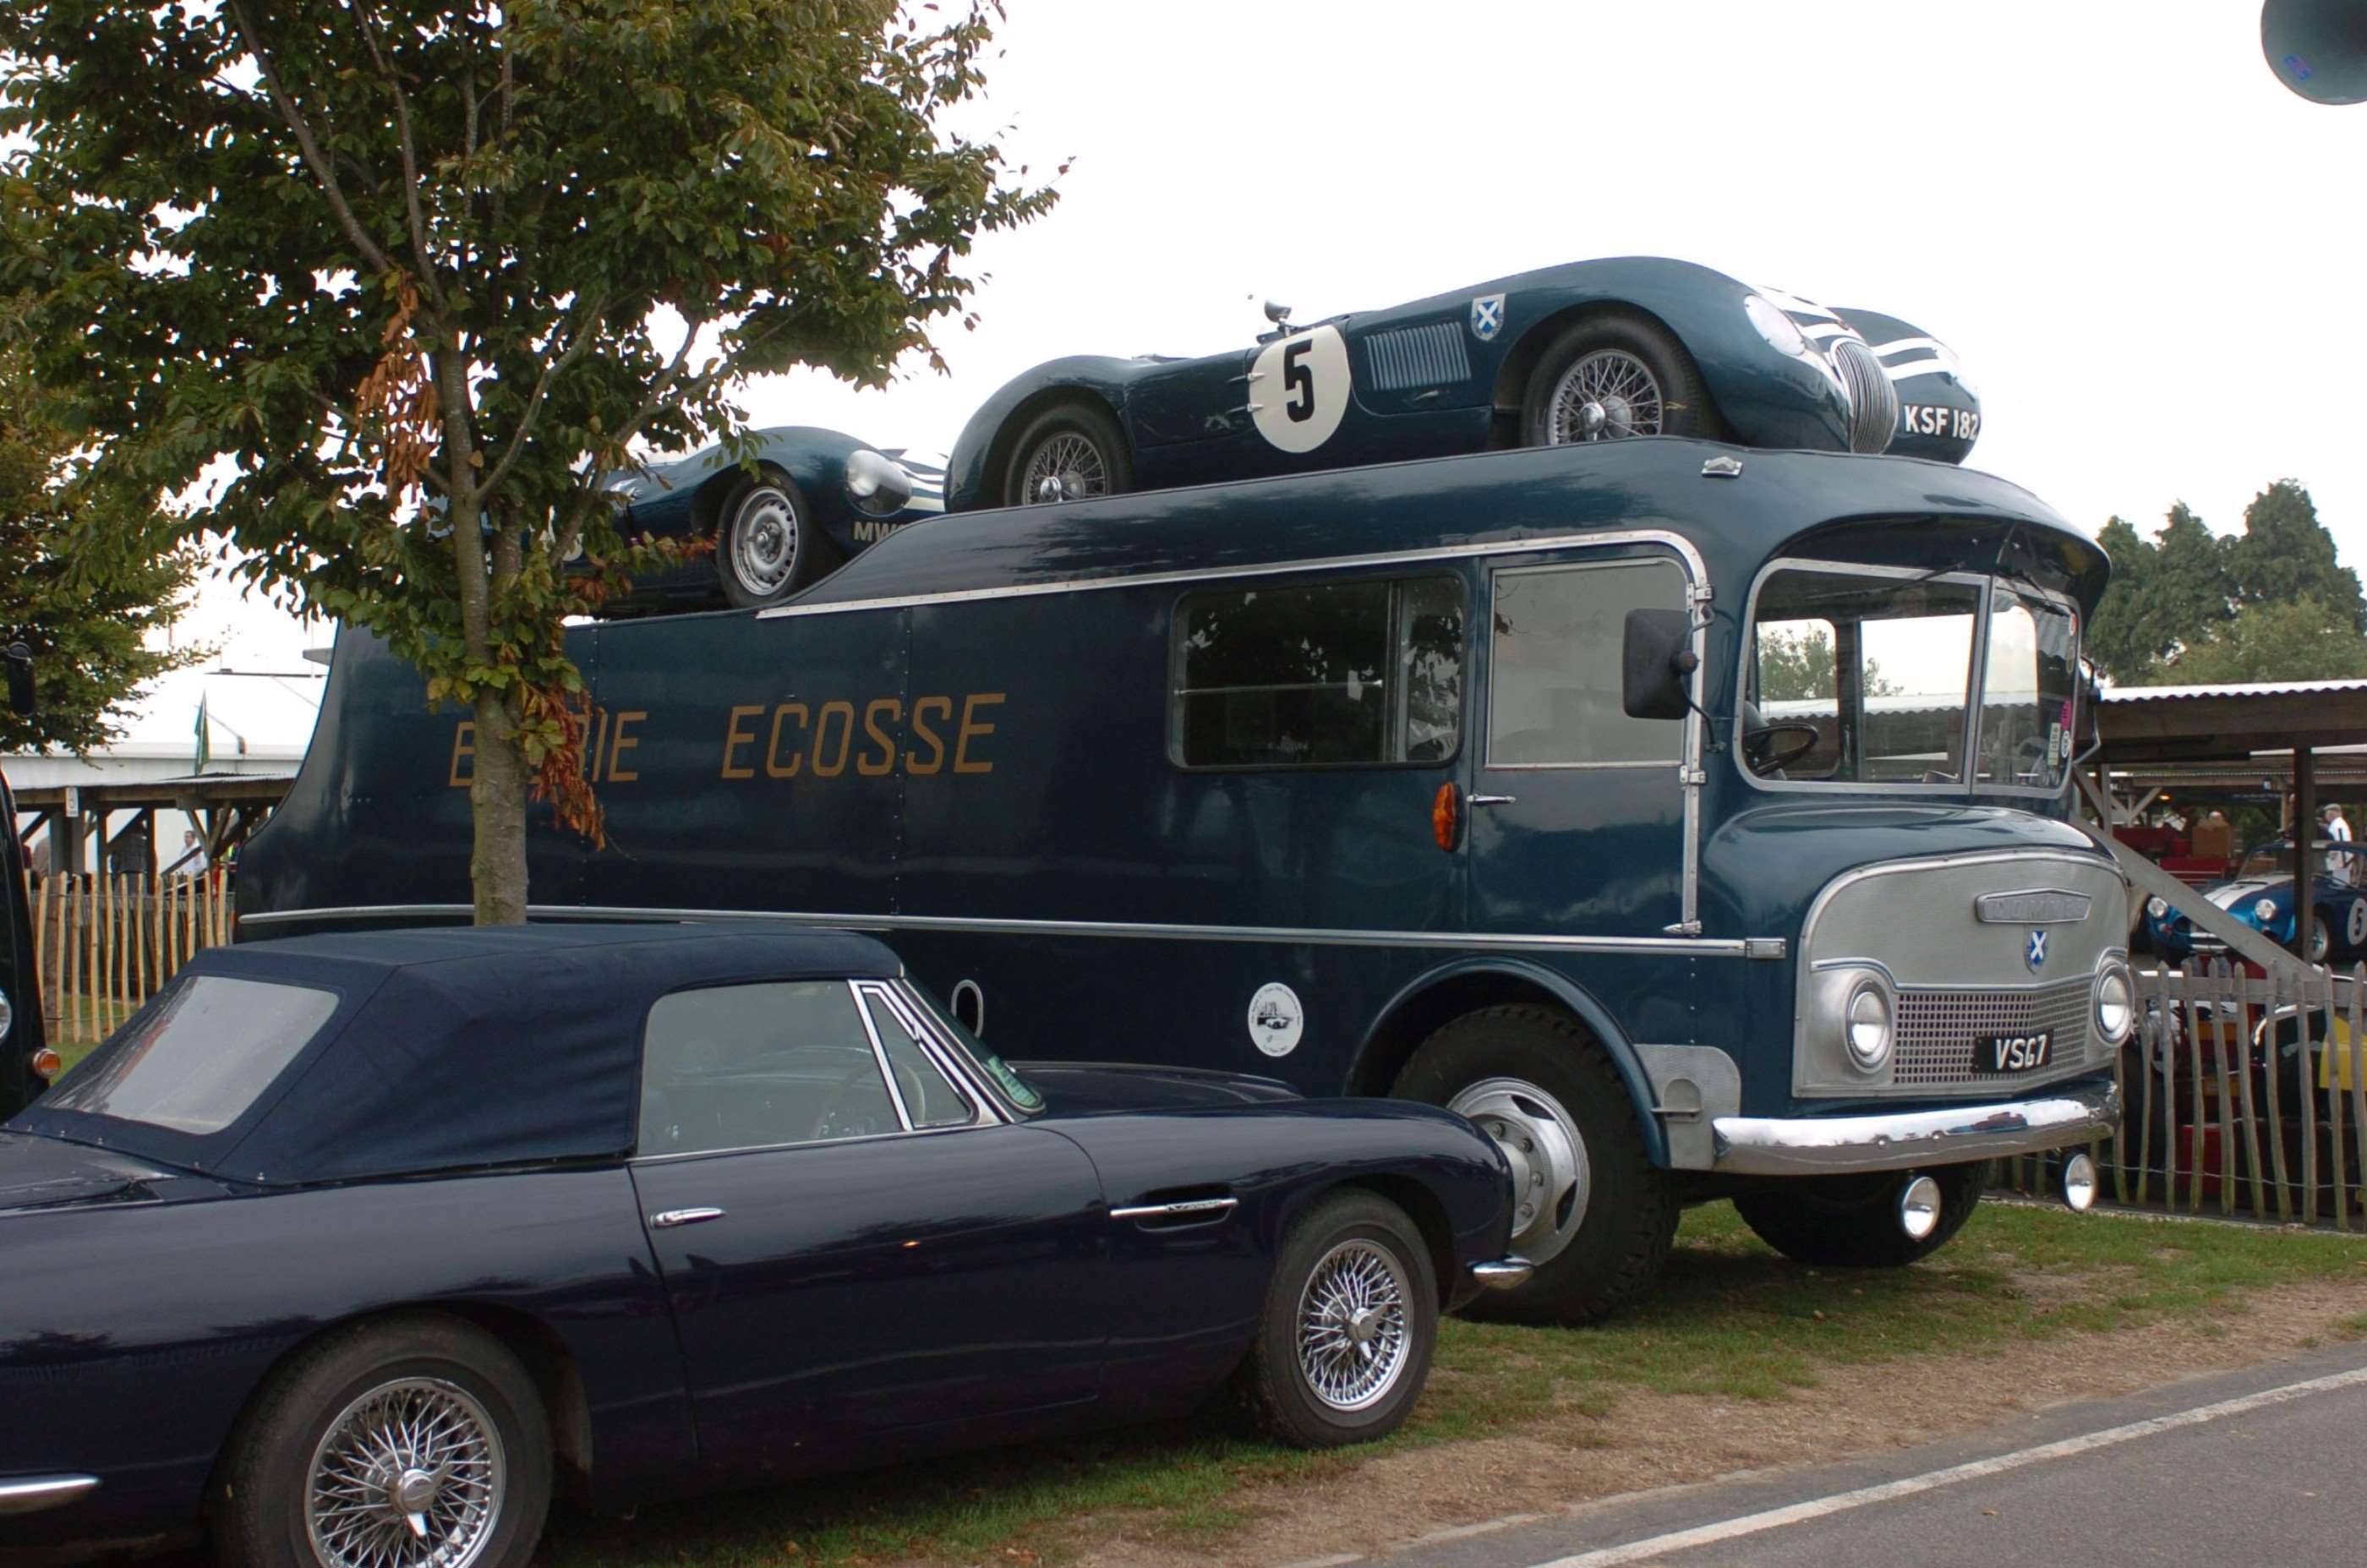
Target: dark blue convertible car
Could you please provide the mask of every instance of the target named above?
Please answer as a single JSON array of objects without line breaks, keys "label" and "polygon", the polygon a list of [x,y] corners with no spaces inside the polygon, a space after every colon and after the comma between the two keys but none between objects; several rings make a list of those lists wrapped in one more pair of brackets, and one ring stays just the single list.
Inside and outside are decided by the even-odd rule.
[{"label": "dark blue convertible car", "polygon": [[1313,1447],[1375,1438],[1399,1424],[1424,1382],[1439,1313],[1527,1268],[1505,1254],[1512,1190],[1504,1156],[1459,1117],[1404,1101],[1304,1101],[1272,1081],[1174,1069],[1012,1067],[977,1043],[870,939],[742,925],[434,930],[304,939],[208,952],[43,1099],[0,1128],[0,1545],[55,1550],[210,1531],[223,1562],[264,1568],[519,1568],[532,1553],[555,1483],[572,1479],[601,1506],[1190,1410],[1230,1382],[1281,1438]]},{"label": "dark blue convertible car", "polygon": [[1197,358],[1073,356],[1037,366],[1002,388],[974,414],[957,442],[944,482],[946,510],[1021,504],[1508,447],[1665,434],[1726,439],[1746,446],[1897,454],[1961,463],[1979,434],[1980,404],[1954,354],[1923,331],[1879,311],[1831,309],[1681,260],[1633,257],[1573,263],[1481,283],[1399,306],[1296,326],[1281,306],[1266,307],[1273,328],[1251,346]]}]

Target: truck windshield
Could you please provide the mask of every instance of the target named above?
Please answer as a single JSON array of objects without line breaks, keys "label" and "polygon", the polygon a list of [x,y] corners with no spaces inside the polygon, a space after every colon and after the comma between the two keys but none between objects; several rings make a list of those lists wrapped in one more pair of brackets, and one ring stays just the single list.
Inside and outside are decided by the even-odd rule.
[{"label": "truck windshield", "polygon": [[2031,590],[1963,575],[1906,576],[1834,566],[1804,566],[1772,571],[1760,588],[1740,729],[1744,761],[1759,778],[1806,783],[1964,787],[1967,784],[2056,790],[2068,773],[2077,662],[2077,625],[2070,611]]}]

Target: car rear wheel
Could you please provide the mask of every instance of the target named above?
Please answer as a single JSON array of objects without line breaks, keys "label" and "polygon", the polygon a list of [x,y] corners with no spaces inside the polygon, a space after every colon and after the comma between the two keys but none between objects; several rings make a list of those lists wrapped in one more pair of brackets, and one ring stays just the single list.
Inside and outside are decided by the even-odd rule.
[{"label": "car rear wheel", "polygon": [[1304,1448],[1325,1448],[1378,1439],[1400,1427],[1426,1381],[1437,1331],[1439,1294],[1430,1253],[1413,1222],[1398,1206],[1368,1191],[1342,1191],[1321,1200],[1291,1225],[1279,1250],[1256,1341],[1240,1376],[1247,1402],[1262,1425],[1278,1439]]},{"label": "car rear wheel", "polygon": [[1898,1200],[1910,1173],[1902,1171],[1795,1179],[1736,1195],[1733,1203],[1744,1221],[1765,1243],[1794,1260],[1815,1267],[1895,1268],[1909,1265],[1931,1255],[1955,1235],[1970,1217],[1988,1179],[1989,1165],[1980,1162],[1923,1170],[1940,1188],[1940,1204],[1936,1225],[1922,1238],[1912,1237],[1899,1224]]},{"label": "car rear wheel", "polygon": [[1124,492],[1131,488],[1131,465],[1125,439],[1115,421],[1100,408],[1088,403],[1074,401],[1057,404],[1036,415],[1022,431],[1006,470],[1003,502],[1010,506],[1088,499]]},{"label": "car rear wheel", "polygon": [[798,488],[784,475],[769,472],[742,481],[730,491],[718,513],[714,557],[719,584],[727,603],[738,608],[761,608],[782,602],[822,575],[821,543]]},{"label": "car rear wheel", "polygon": [[1515,1207],[1510,1249],[1537,1266],[1529,1281],[1510,1292],[1485,1293],[1465,1309],[1469,1314],[1528,1322],[1580,1322],[1614,1313],[1649,1283],[1667,1258],[1681,1211],[1673,1183],[1651,1160],[1626,1088],[1600,1043],[1569,1014],[1539,1005],[1506,1005],[1471,1012],[1439,1028],[1417,1051],[1393,1087],[1396,1096],[1448,1107],[1469,1118],[1496,1142],[1512,1168]]},{"label": "car rear wheel", "polygon": [[2322,906],[2314,909],[2312,927],[2307,946],[2307,959],[2314,964],[2322,964],[2327,961],[2332,946],[2332,912]]},{"label": "car rear wheel", "polygon": [[1523,446],[1543,446],[1659,434],[1714,437],[1719,433],[1716,413],[1691,355],[1664,328],[1630,315],[1597,315],[1566,329],[1549,343],[1530,373],[1523,399],[1521,426]]},{"label": "car rear wheel", "polygon": [[547,1416],[536,1385],[515,1358],[493,1337],[459,1320],[425,1316],[355,1326],[322,1338],[278,1370],[243,1417],[222,1456],[211,1520],[216,1552],[224,1568],[523,1568],[532,1556],[549,1512],[552,1467]]}]

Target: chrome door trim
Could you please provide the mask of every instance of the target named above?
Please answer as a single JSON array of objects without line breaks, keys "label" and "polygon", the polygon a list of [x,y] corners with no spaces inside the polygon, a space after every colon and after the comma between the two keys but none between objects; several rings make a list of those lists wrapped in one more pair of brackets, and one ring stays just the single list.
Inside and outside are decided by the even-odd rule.
[{"label": "chrome door trim", "polygon": [[1181,1218],[1200,1215],[1217,1217],[1229,1214],[1239,1206],[1240,1200],[1234,1195],[1154,1204],[1115,1207],[1109,1211],[1113,1220],[1140,1221],[1149,1219]]},{"label": "chrome door trim", "polygon": [[660,1229],[674,1228],[704,1223],[725,1216],[726,1211],[719,1207],[703,1206],[652,1213],[649,1217],[651,1227]]},{"label": "chrome door trim", "polygon": [[[1274,943],[1287,945],[1395,947],[1455,951],[1650,953],[1744,958],[1750,941],[1773,942],[1781,939],[1716,939],[1674,936],[1637,937],[1246,926],[926,916],[693,908],[642,908],[600,905],[530,905],[529,919],[699,922],[712,920],[777,920],[800,926],[873,931],[908,930],[1025,935],[1065,935]],[[455,919],[470,914],[472,906],[455,903],[339,907],[242,915],[241,923],[264,925],[305,920]]]}]

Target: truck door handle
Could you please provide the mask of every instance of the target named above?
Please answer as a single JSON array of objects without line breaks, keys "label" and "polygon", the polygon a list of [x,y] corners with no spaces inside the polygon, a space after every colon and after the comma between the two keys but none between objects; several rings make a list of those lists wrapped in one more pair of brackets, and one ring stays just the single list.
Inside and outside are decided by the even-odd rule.
[{"label": "truck door handle", "polygon": [[1467,804],[1472,807],[1478,807],[1515,804],[1518,797],[1509,795],[1489,795],[1476,794],[1467,796]]},{"label": "truck door handle", "polygon": [[651,1228],[672,1228],[702,1223],[723,1217],[727,1212],[720,1207],[696,1207],[655,1213],[649,1217]]}]

